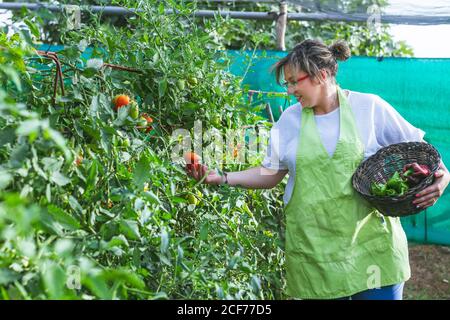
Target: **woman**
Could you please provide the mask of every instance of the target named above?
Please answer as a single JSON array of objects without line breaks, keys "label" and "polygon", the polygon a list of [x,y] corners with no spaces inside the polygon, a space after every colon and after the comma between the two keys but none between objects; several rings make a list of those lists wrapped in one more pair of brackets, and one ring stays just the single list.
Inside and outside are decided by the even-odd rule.
[{"label": "woman", "polygon": [[[285,192],[287,293],[294,298],[309,299],[401,299],[404,282],[410,278],[407,239],[398,218],[383,216],[359,196],[351,186],[351,176],[362,161],[384,146],[405,141],[423,141],[424,132],[408,123],[393,107],[376,95],[343,90],[336,84],[337,60],[346,61],[350,56],[350,49],[344,41],[338,41],[329,47],[317,40],[305,40],[299,44],[285,57],[275,65],[277,81],[284,77],[288,93],[295,96],[299,102],[286,110],[271,130],[269,151],[261,166],[238,172],[228,172],[223,176],[211,171],[203,181],[208,184],[226,184],[248,188],[273,188],[289,172],[289,179]],[[418,206],[425,208],[433,205],[442,194],[450,180],[450,174],[442,162],[434,183],[420,194],[414,202]],[[208,168],[203,165],[198,170],[186,168],[189,175],[198,180],[206,175]]]}]

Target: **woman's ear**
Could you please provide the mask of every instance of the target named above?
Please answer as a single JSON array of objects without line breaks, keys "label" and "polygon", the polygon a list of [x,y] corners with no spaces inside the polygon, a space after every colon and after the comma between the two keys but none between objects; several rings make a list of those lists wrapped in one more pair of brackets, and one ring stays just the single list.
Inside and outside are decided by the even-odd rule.
[{"label": "woman's ear", "polygon": [[313,82],[319,85],[327,82],[328,74],[325,69],[320,69],[319,72],[316,77],[315,77]]},{"label": "woman's ear", "polygon": [[325,69],[321,69],[320,72],[321,79],[323,82],[327,82],[326,81],[328,77],[328,74],[326,70]]}]

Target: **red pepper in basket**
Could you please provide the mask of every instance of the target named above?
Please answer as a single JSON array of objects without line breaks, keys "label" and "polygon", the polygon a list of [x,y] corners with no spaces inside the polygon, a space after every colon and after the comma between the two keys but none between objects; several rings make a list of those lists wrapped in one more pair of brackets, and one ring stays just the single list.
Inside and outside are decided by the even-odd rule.
[{"label": "red pepper in basket", "polygon": [[417,163],[412,163],[404,166],[403,170],[404,174],[408,169],[412,168],[414,171],[413,176],[421,176],[426,177],[430,174],[430,170],[428,166],[426,165],[420,165]]},{"label": "red pepper in basket", "polygon": [[417,163],[412,163],[404,166],[402,175],[407,178],[407,179],[411,186],[418,184],[419,182],[425,178],[430,175],[431,171],[427,165],[420,165]]},{"label": "red pepper in basket", "polygon": [[428,166],[426,165],[420,165],[421,168],[423,173],[422,173],[425,177],[429,175],[431,172]]}]

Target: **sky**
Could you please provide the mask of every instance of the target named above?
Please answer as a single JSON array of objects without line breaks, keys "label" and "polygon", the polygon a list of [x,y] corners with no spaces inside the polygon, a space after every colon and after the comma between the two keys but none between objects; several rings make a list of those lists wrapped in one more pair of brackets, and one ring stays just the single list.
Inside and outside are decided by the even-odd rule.
[{"label": "sky", "polygon": [[[450,34],[450,24],[445,25],[420,26],[414,25],[391,25],[391,32],[393,39],[397,41],[402,40],[406,41],[413,48],[415,57],[426,58],[450,58],[450,41],[447,40]],[[414,14],[437,15],[445,15],[450,16],[450,0],[389,0],[390,5],[385,11],[386,14]],[[0,13],[0,23],[7,15]]]},{"label": "sky", "polygon": [[[391,25],[391,30],[394,40],[405,40],[409,45],[413,47],[415,57],[425,58],[439,58],[441,57],[450,58],[450,43],[448,40],[450,33],[450,25],[436,25],[428,26],[406,25]],[[421,0],[389,0],[390,5],[386,10],[386,14],[405,14],[412,15],[417,14],[438,16],[443,15],[450,16],[450,0],[431,0],[427,1]]]},{"label": "sky", "polygon": [[450,25],[424,26],[395,25],[391,25],[391,33],[395,41],[404,40],[413,48],[415,57],[424,58],[450,58],[450,41],[448,41],[450,34]]}]

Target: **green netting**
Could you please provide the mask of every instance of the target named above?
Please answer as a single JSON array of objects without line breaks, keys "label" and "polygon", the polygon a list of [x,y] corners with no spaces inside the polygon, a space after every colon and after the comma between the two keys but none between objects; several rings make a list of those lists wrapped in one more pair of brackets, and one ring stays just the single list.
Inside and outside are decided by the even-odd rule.
[{"label": "green netting", "polygon": [[[269,103],[275,120],[279,119],[280,109],[284,110],[296,101],[289,96],[281,97],[276,97],[267,92],[274,92],[285,93],[285,89],[276,83],[274,74],[270,72],[273,64],[287,54],[285,52],[271,51],[237,51],[229,50],[228,55],[231,62],[229,71],[236,75],[243,76],[243,86],[252,90],[256,90],[264,92],[260,94],[253,94],[251,101],[251,105],[257,105]],[[264,116],[269,116],[264,112]]]},{"label": "green netting", "polygon": [[[339,69],[337,80],[341,87],[356,91],[372,93],[377,94],[390,103],[406,119],[415,126],[420,128],[426,132],[425,140],[434,145],[442,155],[444,163],[450,167],[450,106],[449,102],[450,92],[450,59],[387,58],[381,59],[366,57],[353,57],[348,61],[339,63]],[[402,218],[402,223],[405,229],[409,240],[424,243],[430,243],[450,245],[450,193],[447,191],[434,206],[417,215]],[[263,52],[243,51],[230,51],[229,55],[232,60],[230,71],[237,75],[245,75],[244,84],[254,90],[283,92],[283,88],[276,84],[274,74],[270,72],[270,68],[277,60],[286,55],[286,52],[267,51]],[[268,97],[264,95],[258,99],[258,103],[270,103],[275,119],[279,118],[279,106],[286,106],[286,99]]]}]

